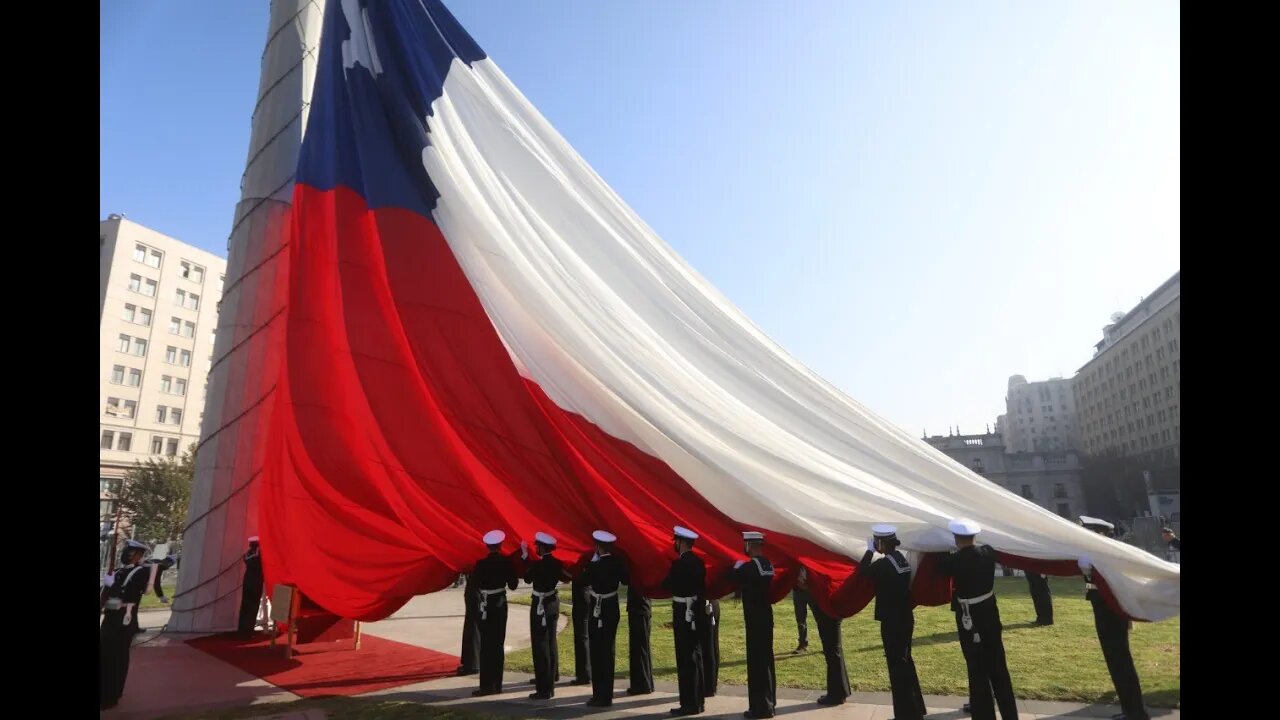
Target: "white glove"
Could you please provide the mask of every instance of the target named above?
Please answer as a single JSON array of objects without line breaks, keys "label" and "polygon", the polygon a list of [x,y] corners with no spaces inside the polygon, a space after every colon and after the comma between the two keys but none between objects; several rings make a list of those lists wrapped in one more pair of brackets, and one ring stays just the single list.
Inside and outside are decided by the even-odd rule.
[{"label": "white glove", "polygon": [[594,553],[591,562],[597,562],[600,558],[599,553]]},{"label": "white glove", "polygon": [[705,610],[707,615],[710,616],[714,614],[713,606],[709,600],[705,605]]},{"label": "white glove", "polygon": [[105,587],[111,587],[114,583],[115,576],[112,574],[106,574],[103,581]]},{"label": "white glove", "polygon": [[168,597],[166,596],[161,596],[159,599],[162,604],[169,605],[170,601]]},{"label": "white glove", "polygon": [[876,543],[874,535],[868,539],[867,544],[868,550],[875,551],[876,547]]},{"label": "white glove", "polygon": [[734,566],[733,566],[735,570],[739,568],[744,565],[746,561],[744,560],[739,560],[735,562]]},{"label": "white glove", "polygon": [[528,559],[528,546],[527,541],[521,540],[520,547],[522,561]]},{"label": "white glove", "polygon": [[1085,555],[1080,557],[1078,560],[1078,566],[1083,573],[1089,573],[1093,566],[1089,556]]}]

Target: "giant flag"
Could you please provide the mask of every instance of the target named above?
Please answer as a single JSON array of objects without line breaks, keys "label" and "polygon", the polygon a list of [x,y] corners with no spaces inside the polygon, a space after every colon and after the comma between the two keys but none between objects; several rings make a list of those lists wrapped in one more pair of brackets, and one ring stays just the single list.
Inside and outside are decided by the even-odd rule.
[{"label": "giant flag", "polygon": [[478,538],[492,527],[507,530],[509,547],[543,529],[570,551],[585,549],[597,527],[615,532],[638,585],[654,594],[669,565],[672,525],[696,529],[713,582],[739,557],[741,529],[767,531],[786,589],[797,567],[808,566],[819,604],[843,616],[859,610],[870,594],[854,570],[874,523],[891,522],[920,563],[913,591],[919,603],[943,603],[948,593],[927,555],[953,548],[946,524],[957,515],[975,519],[1009,564],[1070,575],[1081,556],[1090,556],[1114,602],[1132,617],[1155,620],[1178,613],[1179,568],[1136,548],[1101,538],[982,478],[865,408],[791,358],[667,246],[552,128],[438,0],[330,0],[326,8],[310,117],[300,153],[288,237],[287,303],[275,402],[266,436],[258,518],[268,578],[295,584],[330,611],[365,620],[385,617],[414,595],[442,588],[485,552]]}]

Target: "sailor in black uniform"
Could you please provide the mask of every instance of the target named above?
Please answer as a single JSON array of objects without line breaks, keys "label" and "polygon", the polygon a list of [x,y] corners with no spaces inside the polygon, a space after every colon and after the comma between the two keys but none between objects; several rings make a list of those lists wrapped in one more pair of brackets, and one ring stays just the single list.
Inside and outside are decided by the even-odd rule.
[{"label": "sailor in black uniform", "polygon": [[627,567],[621,557],[613,553],[613,545],[617,539],[614,534],[598,529],[592,536],[595,541],[595,554],[584,571],[591,611],[588,627],[591,664],[592,698],[585,704],[592,707],[610,707],[613,701],[616,653],[616,635],[620,618],[619,587],[630,582]]},{"label": "sailor in black uniform", "polygon": [[810,602],[809,609],[813,616],[823,650],[826,672],[826,693],[817,699],[819,705],[833,706],[843,704],[852,692],[843,653],[841,633],[842,620],[828,615],[813,601],[808,584],[808,571],[802,566],[799,573],[796,587],[804,591]]},{"label": "sailor in black uniform", "polygon": [[576,565],[576,573],[571,582],[571,617],[575,662],[575,677],[571,685],[591,685],[591,669],[588,625],[590,618],[590,606],[585,579],[585,569],[595,551],[587,551],[580,556]]},{"label": "sailor in black uniform", "polygon": [[506,599],[507,589],[515,590],[519,581],[512,559],[501,553],[501,545],[506,536],[502,530],[494,530],[485,534],[482,539],[489,552],[486,557],[477,562],[473,571],[479,596],[480,655],[479,662],[479,688],[472,692],[472,696],[483,696],[502,693],[505,635],[507,627],[508,609]]},{"label": "sailor in black uniform", "polygon": [[675,526],[673,546],[678,557],[672,564],[668,574],[662,584],[663,589],[672,593],[673,622],[680,706],[670,710],[671,715],[680,716],[700,714],[705,710],[703,676],[704,671],[697,625],[706,622],[705,608],[706,570],[704,561],[691,551],[698,535],[687,528]]},{"label": "sailor in black uniform", "polygon": [[1018,714],[1002,638],[1002,626],[994,590],[995,552],[989,545],[975,545],[974,537],[982,530],[977,523],[966,519],[957,519],[948,523],[958,549],[939,559],[939,571],[953,579],[952,608],[955,613],[960,642],[965,655],[970,688],[970,711],[975,720],[995,720],[997,705],[1002,720],[1017,720]]},{"label": "sailor in black uniform", "polygon": [[1041,626],[1049,626],[1054,625],[1052,597],[1048,580],[1044,575],[1027,570],[1026,575],[1033,604],[1036,614],[1035,624]]},{"label": "sailor in black uniform", "polygon": [[466,573],[465,577],[464,596],[464,620],[463,624],[460,663],[455,675],[465,676],[479,673],[480,627],[479,623],[480,607],[480,594],[475,586],[475,573]]},{"label": "sailor in black uniform", "polygon": [[245,567],[238,623],[238,634],[243,637],[250,637],[254,633],[260,612],[264,582],[259,536],[248,537],[249,548],[243,557]]},{"label": "sailor in black uniform", "polygon": [[[530,699],[540,700],[549,699],[554,696],[555,682],[558,676],[557,626],[559,614],[558,583],[566,577],[562,562],[553,555],[556,547],[556,538],[544,532],[536,532],[535,537],[535,550],[539,559],[529,565],[524,577],[525,582],[531,584],[533,600],[530,607],[530,631],[534,673],[535,692],[529,695]],[[527,544],[521,543],[522,559],[528,560]]]},{"label": "sailor in black uniform", "polygon": [[[896,536],[896,528],[891,525],[875,525],[865,553],[860,562],[859,572],[866,573],[875,586],[875,605],[874,618],[879,622],[890,682],[894,715],[894,720],[922,720],[926,710],[912,654],[912,641],[914,622],[910,593],[912,568],[905,556],[897,549],[900,543]],[[872,560],[877,550],[884,554],[878,559]]]},{"label": "sailor in black uniform", "polygon": [[[807,623],[808,607],[811,601],[808,591],[802,587],[799,581],[791,593],[798,635],[798,644],[791,654],[798,654],[808,649],[808,628]],[[806,571],[802,566],[799,571],[799,576],[802,581],[806,578]]]},{"label": "sailor in black uniform", "polygon": [[629,622],[629,673],[630,683],[626,692],[628,696],[651,694],[654,690],[650,636],[652,609],[650,599],[642,595],[632,583],[627,585],[627,611]]},{"label": "sailor in black uniform", "polygon": [[113,573],[104,577],[104,587],[100,598],[103,615],[100,627],[100,710],[106,710],[116,706],[122,696],[128,672],[132,640],[140,630],[138,620],[138,606],[151,581],[150,568],[142,564],[142,559],[149,550],[145,544],[128,539],[121,554],[120,567]]},{"label": "sailor in black uniform", "polygon": [[706,615],[705,622],[699,624],[699,635],[702,651],[704,692],[704,698],[716,696],[718,684],[718,674],[720,655],[719,644],[720,604],[717,599],[708,599],[705,605]]},{"label": "sailor in black uniform", "polygon": [[[1131,654],[1129,639],[1132,622],[1110,608],[1094,581],[1094,570],[1090,558],[1086,556],[1080,559],[1078,564],[1086,580],[1086,597],[1092,604],[1096,630],[1107,667],[1113,681],[1123,713],[1113,716],[1113,720],[1149,720],[1149,714],[1145,706],[1139,679]],[[1085,528],[1111,538],[1115,529],[1113,524],[1101,519],[1081,516],[1080,521]]]},{"label": "sailor in black uniform", "polygon": [[748,718],[774,718],[776,702],[776,683],[773,647],[773,617],[770,593],[774,572],[772,564],[762,553],[764,538],[761,532],[749,531],[743,533],[744,549],[750,560],[737,562],[731,572],[734,581],[741,591],[745,630],[749,708],[743,715]]}]

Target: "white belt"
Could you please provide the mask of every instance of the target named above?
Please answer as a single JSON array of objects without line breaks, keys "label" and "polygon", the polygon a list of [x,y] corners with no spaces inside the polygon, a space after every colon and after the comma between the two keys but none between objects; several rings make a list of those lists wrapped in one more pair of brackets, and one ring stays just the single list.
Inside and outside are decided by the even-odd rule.
[{"label": "white belt", "polygon": [[1098,590],[1098,586],[1092,583],[1088,582],[1084,584],[1087,591],[1090,590]]},{"label": "white belt", "polygon": [[493,590],[479,590],[481,597],[481,620],[487,619],[487,603],[489,596],[493,595],[502,594],[505,598],[506,588],[500,588]]},{"label": "white belt", "polygon": [[605,594],[596,594],[593,590],[587,589],[587,594],[596,601],[592,610],[592,616],[597,618],[597,627],[602,627],[601,612],[601,605],[600,601],[618,596],[618,591]]},{"label": "white belt", "polygon": [[557,595],[557,590],[541,592],[532,589],[532,595],[537,598],[536,609],[536,614],[542,618],[541,624],[544,628],[547,625],[543,603],[544,598],[552,597]]},{"label": "white belt", "polygon": [[693,604],[698,599],[696,596],[688,597],[683,597],[673,596],[672,599],[674,603],[682,603],[686,606],[685,617],[685,621],[690,624],[691,629],[696,629],[696,622],[694,618]]},{"label": "white belt", "polygon": [[[973,622],[970,613],[970,606],[978,604],[990,599],[994,596],[994,589],[985,594],[974,598],[957,598],[957,602],[961,606],[962,612],[962,625],[965,630],[972,630],[973,626]],[[980,642],[979,636],[975,633],[975,642]]]}]

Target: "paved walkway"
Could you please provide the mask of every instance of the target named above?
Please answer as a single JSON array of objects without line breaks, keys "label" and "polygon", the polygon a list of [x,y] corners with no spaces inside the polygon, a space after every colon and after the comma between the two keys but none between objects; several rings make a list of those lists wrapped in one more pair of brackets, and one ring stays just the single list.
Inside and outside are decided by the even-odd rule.
[{"label": "paved walkway", "polygon": [[[157,633],[168,619],[168,611],[143,612],[139,618],[146,632],[135,643],[126,693],[119,707],[101,715],[104,720],[148,720],[178,713],[190,713],[261,704],[265,720],[323,720],[323,713],[273,713],[271,705],[301,699],[185,644],[190,637]],[[582,705],[590,695],[590,688],[560,685],[553,701],[528,701],[530,675],[507,672],[504,695],[480,699],[469,697],[476,684],[475,677],[447,678],[389,689],[361,696],[482,709],[486,713],[522,718],[577,718],[591,716],[593,720],[647,716],[668,718],[667,709],[677,705],[675,684],[659,682],[654,695],[625,697],[626,680],[620,680],[614,706],[605,712]],[[463,605],[460,590],[447,590],[414,599],[389,619],[363,626],[366,633],[455,655],[459,654]],[[888,693],[855,693],[847,704],[829,709],[815,704],[819,691],[778,688],[778,716],[796,715],[798,720],[891,720],[891,702]],[[1019,700],[1020,720],[1047,718],[1108,718],[1119,711],[1119,707]],[[707,718],[739,718],[747,706],[745,687],[721,685],[719,696],[706,700]],[[962,720],[963,698],[926,696],[930,720]],[[507,650],[529,646],[527,615],[515,605],[509,615]],[[1162,720],[1180,720],[1179,710],[1153,709]]]}]

